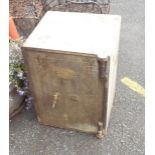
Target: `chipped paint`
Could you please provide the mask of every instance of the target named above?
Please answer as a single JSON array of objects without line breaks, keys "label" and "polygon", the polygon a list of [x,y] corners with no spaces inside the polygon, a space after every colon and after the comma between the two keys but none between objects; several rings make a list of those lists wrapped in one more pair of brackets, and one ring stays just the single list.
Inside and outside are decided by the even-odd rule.
[{"label": "chipped paint", "polygon": [[66,79],[73,79],[74,78],[76,74],[75,71],[72,70],[68,68],[64,68],[56,66],[52,66],[52,68],[55,73],[59,78]]}]

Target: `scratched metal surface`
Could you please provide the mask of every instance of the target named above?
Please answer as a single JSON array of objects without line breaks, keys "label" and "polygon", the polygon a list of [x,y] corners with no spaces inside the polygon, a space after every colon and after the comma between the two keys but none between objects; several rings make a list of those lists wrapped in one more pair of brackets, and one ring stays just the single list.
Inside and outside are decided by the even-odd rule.
[{"label": "scratched metal surface", "polygon": [[41,124],[71,129],[80,130],[80,131],[97,133],[98,129],[98,122],[102,122],[105,121],[103,112],[106,102],[104,99],[106,95],[104,91],[104,85],[103,81],[100,77],[99,72],[99,68],[98,57],[90,55],[86,56],[70,54],[65,54],[53,52],[48,52],[48,49],[41,52],[33,51],[33,49],[24,49],[24,56],[26,60],[29,73],[31,87],[33,93],[35,97],[35,104],[38,120]]}]

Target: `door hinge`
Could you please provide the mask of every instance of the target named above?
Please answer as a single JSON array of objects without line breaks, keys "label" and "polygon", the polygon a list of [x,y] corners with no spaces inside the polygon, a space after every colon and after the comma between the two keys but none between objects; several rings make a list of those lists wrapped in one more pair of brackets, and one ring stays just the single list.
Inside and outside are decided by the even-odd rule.
[{"label": "door hinge", "polygon": [[99,65],[99,73],[101,78],[106,78],[108,74],[108,68],[107,70],[108,66],[107,68],[108,65],[109,57],[106,58],[102,59],[104,58],[100,58],[98,59]]}]

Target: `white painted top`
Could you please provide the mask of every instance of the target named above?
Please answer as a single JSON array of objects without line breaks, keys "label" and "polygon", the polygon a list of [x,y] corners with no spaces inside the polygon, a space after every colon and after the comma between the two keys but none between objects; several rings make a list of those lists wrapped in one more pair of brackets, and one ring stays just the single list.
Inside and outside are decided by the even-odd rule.
[{"label": "white painted top", "polygon": [[119,39],[121,21],[121,17],[118,15],[106,15],[102,14],[82,13],[64,12],[52,11],[48,11],[34,30],[23,45],[25,47],[37,48],[55,50],[62,51],[77,52],[91,54],[95,54],[102,58],[107,57],[105,56],[111,55],[118,51]]}]

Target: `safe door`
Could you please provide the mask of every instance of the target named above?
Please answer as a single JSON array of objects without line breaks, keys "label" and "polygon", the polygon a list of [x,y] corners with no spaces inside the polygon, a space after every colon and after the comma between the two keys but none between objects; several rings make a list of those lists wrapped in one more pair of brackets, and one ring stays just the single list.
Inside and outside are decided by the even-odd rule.
[{"label": "safe door", "polygon": [[[24,50],[23,52],[25,61],[26,61],[32,94],[34,95],[35,103],[35,107],[37,115],[38,121],[42,124],[57,127],[76,130],[80,131],[93,133],[97,133],[101,126],[104,128],[106,114],[106,105],[105,101],[106,95],[105,88],[105,84],[100,72],[101,68],[98,57],[94,55],[64,52],[52,51],[44,51],[34,50]],[[103,69],[105,67],[102,65]]]}]

